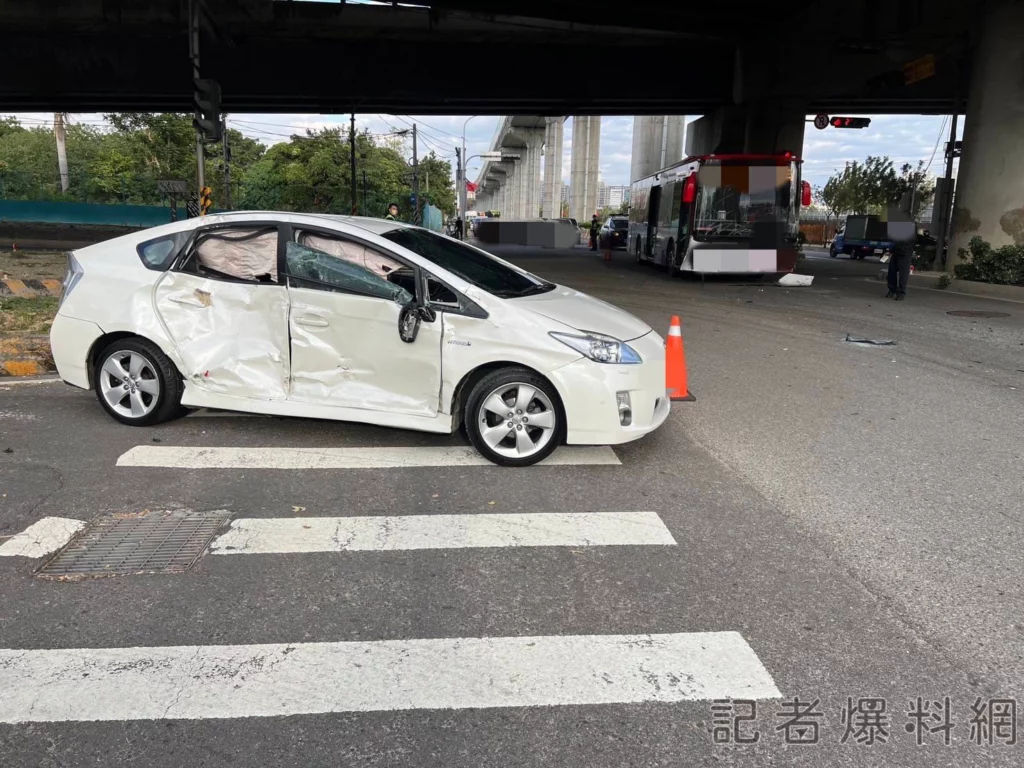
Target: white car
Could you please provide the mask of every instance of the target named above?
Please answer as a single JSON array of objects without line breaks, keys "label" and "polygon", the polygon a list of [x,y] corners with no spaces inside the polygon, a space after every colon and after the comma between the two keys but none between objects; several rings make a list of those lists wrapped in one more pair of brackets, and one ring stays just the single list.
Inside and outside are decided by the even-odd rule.
[{"label": "white car", "polygon": [[198,407],[359,422],[448,434],[463,425],[478,452],[497,464],[523,466],[543,460],[560,444],[618,444],[638,438],[661,426],[668,414],[664,340],[642,321],[609,304],[542,279],[468,244],[395,221],[305,214],[246,212],[196,218],[156,227],[70,252],[62,299],[51,332],[52,353],[63,381],[95,392],[105,411],[125,425],[152,425]]}]

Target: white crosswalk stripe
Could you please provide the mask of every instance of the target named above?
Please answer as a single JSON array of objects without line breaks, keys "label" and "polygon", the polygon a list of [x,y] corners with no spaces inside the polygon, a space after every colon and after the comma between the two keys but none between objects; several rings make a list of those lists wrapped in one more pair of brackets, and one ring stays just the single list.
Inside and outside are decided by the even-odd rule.
[{"label": "white crosswalk stripe", "polygon": [[604,513],[526,513],[353,517],[325,517],[236,519],[231,524],[230,530],[212,541],[212,554],[274,554],[323,552],[554,546],[675,545],[675,540],[657,514],[652,512],[608,512]]},{"label": "white crosswalk stripe", "polygon": [[15,535],[0,545],[0,556],[16,556],[32,558],[39,558],[56,551],[68,543],[74,535],[86,525],[85,521],[58,517],[46,517],[31,525],[23,531]]},{"label": "white crosswalk stripe", "polygon": [[[119,457],[116,466],[203,469],[361,469],[463,466],[495,466],[470,446],[430,447],[359,447],[341,448],[269,447],[196,447],[139,445]],[[621,463],[612,449],[606,446],[563,446],[542,462],[540,466],[593,465],[617,465]]]},{"label": "white crosswalk stripe", "polygon": [[765,699],[782,697],[773,680],[744,639],[735,631],[681,634],[457,638],[328,643],[0,651],[0,723],[256,717],[340,712],[696,701],[721,698]]}]

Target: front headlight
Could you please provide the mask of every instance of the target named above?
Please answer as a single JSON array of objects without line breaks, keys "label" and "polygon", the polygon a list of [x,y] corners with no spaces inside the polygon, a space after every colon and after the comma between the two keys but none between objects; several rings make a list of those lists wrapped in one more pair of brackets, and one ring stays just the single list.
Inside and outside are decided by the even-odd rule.
[{"label": "front headlight", "polygon": [[575,335],[549,331],[549,335],[577,351],[586,357],[596,362],[616,364],[638,364],[642,362],[638,353],[627,344],[613,337],[585,331],[585,335]]}]

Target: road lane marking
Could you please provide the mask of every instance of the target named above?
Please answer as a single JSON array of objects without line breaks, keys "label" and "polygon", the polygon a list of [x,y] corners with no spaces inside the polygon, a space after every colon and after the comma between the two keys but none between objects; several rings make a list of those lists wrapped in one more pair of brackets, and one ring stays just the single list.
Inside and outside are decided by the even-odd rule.
[{"label": "road lane marking", "polygon": [[657,513],[650,512],[444,514],[436,515],[355,517],[243,518],[234,520],[227,532],[212,541],[211,554],[279,554],[356,551],[381,551],[505,547],[662,545],[673,546],[677,544]]},{"label": "road lane marking", "polygon": [[[318,448],[296,447],[186,447],[139,445],[119,457],[117,466],[205,469],[338,469],[467,466],[495,466],[469,446],[432,447],[360,447],[344,448],[332,447]],[[550,466],[583,465],[617,465],[622,464],[612,449],[606,446],[562,446],[540,464]]]},{"label": "road lane marking", "polygon": [[61,381],[60,377],[46,378],[34,378],[21,380],[5,377],[0,379],[0,389],[5,389],[13,387],[39,385],[57,383]]},{"label": "road lane marking", "polygon": [[21,650],[0,650],[0,723],[263,717],[343,712],[577,705],[695,701],[724,698],[753,699],[782,698],[774,680],[738,632],[700,632],[675,634],[459,638],[284,644]]},{"label": "road lane marking", "polygon": [[13,536],[0,545],[0,556],[19,556],[31,558],[38,558],[59,550],[69,542],[74,535],[87,524],[83,521],[58,517],[45,517],[30,526],[23,531]]}]

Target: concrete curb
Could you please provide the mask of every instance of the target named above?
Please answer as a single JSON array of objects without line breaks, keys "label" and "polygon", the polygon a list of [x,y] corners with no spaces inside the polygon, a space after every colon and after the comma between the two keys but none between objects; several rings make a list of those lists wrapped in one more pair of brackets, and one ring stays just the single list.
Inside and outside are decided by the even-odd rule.
[{"label": "concrete curb", "polygon": [[49,336],[40,334],[12,334],[0,337],[0,378],[11,377],[37,376],[57,371],[50,351]]},{"label": "concrete curb", "polygon": [[[910,276],[909,287],[936,290],[948,293],[1015,302],[1024,304],[1024,288],[1017,286],[985,283],[956,279],[952,279],[947,288],[939,288],[939,282],[942,276],[938,273],[921,274],[917,273]],[[874,279],[883,283],[887,281],[887,270],[883,268]]]},{"label": "concrete curb", "polygon": [[6,296],[29,297],[41,295],[60,296],[62,288],[62,281],[55,279],[29,279],[23,280],[11,278],[0,280],[0,296]]}]

